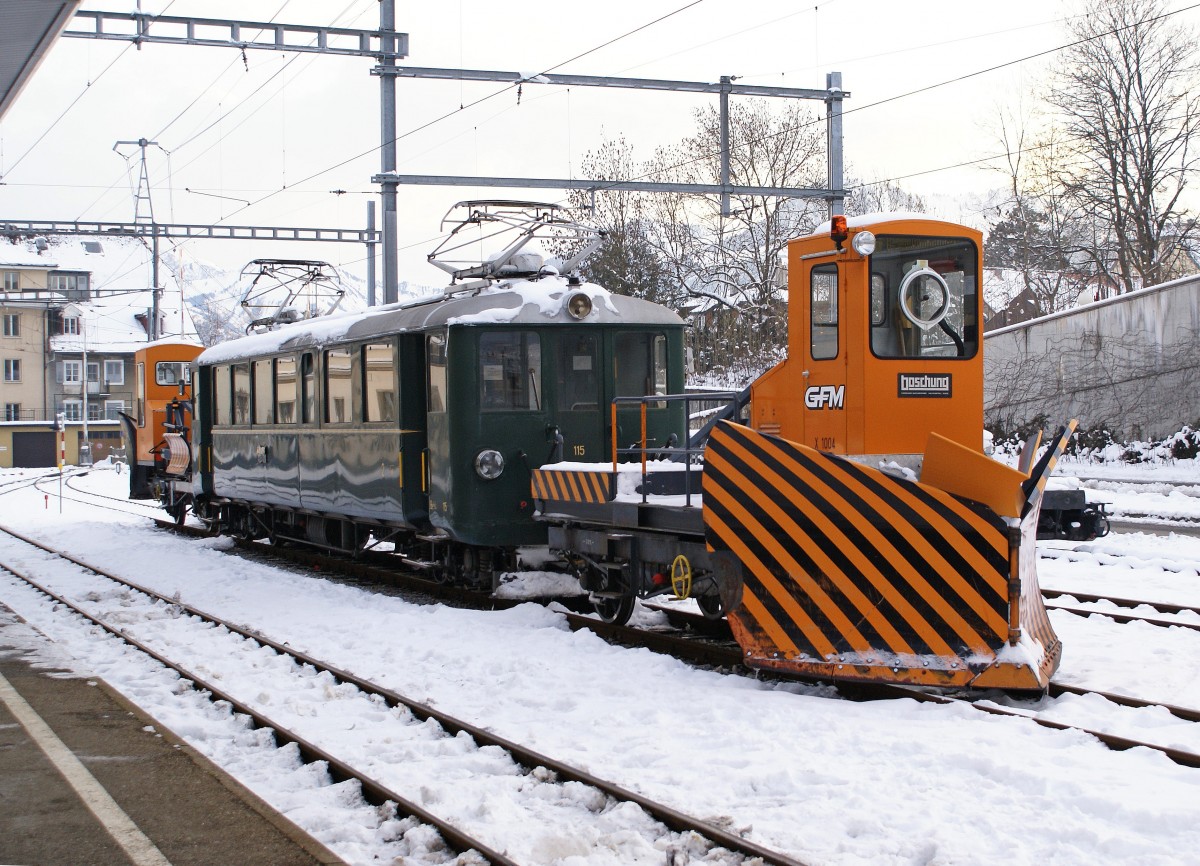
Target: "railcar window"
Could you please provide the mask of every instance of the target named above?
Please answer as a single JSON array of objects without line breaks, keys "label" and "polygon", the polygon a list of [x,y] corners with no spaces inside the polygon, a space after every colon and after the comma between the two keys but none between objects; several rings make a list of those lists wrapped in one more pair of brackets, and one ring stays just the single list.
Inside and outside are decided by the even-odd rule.
[{"label": "railcar window", "polygon": [[136,394],[136,405],[135,410],[136,416],[136,420],[138,427],[144,427],[145,423],[145,416],[146,374],[144,361],[136,364],[136,380],[135,384]]},{"label": "railcar window", "polygon": [[557,385],[561,408],[574,410],[594,410],[600,408],[598,340],[595,334],[572,335],[563,336],[559,354],[559,369]]},{"label": "railcar window", "polygon": [[352,367],[352,353],[349,348],[327,350],[324,355],[325,383],[325,422],[330,423],[348,423],[354,420],[353,408]]},{"label": "railcar window", "polygon": [[190,365],[186,362],[178,362],[160,361],[155,364],[155,383],[160,386],[174,386],[180,383],[190,384],[191,378]]},{"label": "railcar window", "polygon": [[312,353],[303,353],[301,357],[301,371],[303,387],[303,423],[307,424],[314,423],[316,419],[316,404],[314,358]]},{"label": "railcar window", "polygon": [[428,339],[427,349],[428,389],[428,412],[442,412],[446,410],[448,397],[447,386],[447,363],[446,338],[441,335],[431,335]]},{"label": "railcar window", "polygon": [[870,313],[872,326],[884,325],[886,319],[886,280],[882,274],[874,273],[871,277]]},{"label": "railcar window", "polygon": [[[396,355],[395,344],[391,343],[367,344],[363,349],[365,373],[365,421],[392,422],[397,421]],[[444,354],[442,371],[444,376]]]},{"label": "railcar window", "polygon": [[275,359],[276,423],[294,423],[297,419],[296,407],[297,395],[296,360],[291,357],[283,357]]},{"label": "railcar window", "polygon": [[541,353],[539,335],[531,332],[485,332],[480,335],[479,346],[480,374],[480,407],[482,411],[525,410],[537,410],[541,408]]},{"label": "railcar window", "polygon": [[233,413],[233,425],[248,425],[250,421],[250,370],[248,364],[237,364],[232,366],[233,380],[233,394],[234,398]]},{"label": "railcar window", "polygon": [[229,366],[212,367],[213,385],[213,420],[216,425],[224,426],[230,424],[231,418],[230,371]]},{"label": "railcar window", "polygon": [[664,335],[647,333],[626,333],[617,335],[615,343],[616,396],[642,396],[665,394],[667,390],[666,339]]},{"label": "railcar window", "polygon": [[884,276],[885,312],[881,322],[871,322],[871,349],[876,356],[887,358],[971,358],[978,352],[979,297],[978,292],[978,250],[971,240],[963,238],[938,238],[884,235],[878,237],[875,251],[871,257],[871,270]]},{"label": "railcar window", "polygon": [[253,400],[254,404],[253,421],[254,425],[268,425],[274,423],[274,415],[275,399],[273,389],[273,369],[271,360],[261,360],[253,362]]},{"label": "railcar window", "polygon": [[823,360],[836,358],[838,354],[838,326],[839,322],[838,303],[838,274],[836,265],[821,265],[813,268],[811,274],[810,297],[810,310],[811,326],[810,349],[813,360]]}]

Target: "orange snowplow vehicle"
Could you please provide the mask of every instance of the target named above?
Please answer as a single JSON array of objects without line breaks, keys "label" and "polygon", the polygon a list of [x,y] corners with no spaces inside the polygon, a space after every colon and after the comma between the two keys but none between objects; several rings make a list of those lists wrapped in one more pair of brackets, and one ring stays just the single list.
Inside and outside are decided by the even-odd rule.
[{"label": "orange snowplow vehicle", "polygon": [[[656,459],[621,462],[633,450],[614,447],[611,464],[544,466],[534,472],[533,493],[540,518],[551,524],[550,545],[568,558],[604,618],[627,618],[633,599],[665,594],[694,596],[704,612],[726,616],[749,666],[824,678],[937,686],[1041,690],[1058,665],[1062,647],[1047,617],[1037,579],[1035,544],[1042,490],[1074,424],[1062,428],[1035,464],[1032,442],[1018,469],[983,454],[982,234],[970,228],[913,214],[835,218],[818,232],[789,242],[787,256],[789,356],[750,385],[721,420],[708,423],[701,435],[678,431],[692,445],[673,457],[660,445],[640,443]],[[605,490],[606,503],[573,491]]]},{"label": "orange snowplow vehicle", "polygon": [[146,345],[135,353],[135,399],[132,413],[122,413],[122,432],[130,473],[130,499],[158,499],[167,512],[178,521],[183,520],[190,497],[190,478],[191,458],[190,434],[192,415],[191,363],[203,349],[202,345],[175,340],[160,340]]}]

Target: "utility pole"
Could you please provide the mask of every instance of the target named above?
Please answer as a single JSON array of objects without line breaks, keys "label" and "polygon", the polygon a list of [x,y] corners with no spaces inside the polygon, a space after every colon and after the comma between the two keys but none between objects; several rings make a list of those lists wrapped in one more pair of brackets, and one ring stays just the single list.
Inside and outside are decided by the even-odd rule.
[{"label": "utility pole", "polygon": [[[149,341],[156,341],[159,337],[159,326],[161,290],[159,278],[159,238],[153,208],[146,156],[147,147],[154,146],[161,148],[158,143],[142,139],[117,141],[112,149],[128,161],[119,148],[130,145],[137,146],[140,150],[140,166],[138,187],[135,196],[135,223],[149,225],[151,232],[152,274],[152,304],[147,331]],[[145,206],[145,217],[142,212],[143,202]]]},{"label": "utility pole", "polygon": [[378,65],[372,72],[380,77],[381,111],[381,175],[384,179],[380,181],[382,205],[383,266],[383,304],[392,304],[398,300],[398,248],[396,157],[396,77],[399,71],[396,64],[395,0],[380,0],[380,56]]}]

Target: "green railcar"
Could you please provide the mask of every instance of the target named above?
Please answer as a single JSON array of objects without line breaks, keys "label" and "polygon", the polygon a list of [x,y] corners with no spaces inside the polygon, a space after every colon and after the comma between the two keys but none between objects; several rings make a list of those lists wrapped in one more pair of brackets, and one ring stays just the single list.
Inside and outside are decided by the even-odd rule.
[{"label": "green railcar", "polygon": [[[614,398],[674,394],[683,389],[683,322],[675,313],[652,303],[613,294],[573,278],[548,276],[500,281],[472,290],[451,290],[445,297],[353,315],[317,318],[210,348],[199,359],[196,445],[199,458],[194,487],[197,514],[221,530],[247,536],[294,540],[350,551],[385,542],[410,561],[445,575],[485,584],[514,562],[517,547],[546,544],[546,525],[533,521],[532,470],[552,462],[613,460],[613,449],[642,439],[641,407],[612,409]],[[664,446],[687,437],[681,406],[650,403],[645,418],[647,442]]]}]

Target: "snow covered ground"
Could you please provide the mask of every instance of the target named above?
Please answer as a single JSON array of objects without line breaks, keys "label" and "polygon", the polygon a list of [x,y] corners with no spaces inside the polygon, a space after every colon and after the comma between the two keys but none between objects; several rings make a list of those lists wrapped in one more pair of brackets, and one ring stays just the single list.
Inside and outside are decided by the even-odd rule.
[{"label": "snow covered ground", "polygon": [[[271,636],[458,716],[814,864],[973,864],[996,859],[1016,864],[1191,863],[1200,849],[1200,774],[1143,748],[1115,753],[1082,733],[1049,731],[1021,719],[991,717],[966,707],[899,701],[849,703],[820,688],[772,683],[696,669],[646,651],[609,646],[591,634],[571,632],[556,611],[530,604],[497,613],[415,603],[227,556],[227,540],[189,541],[152,529],[144,519],[56,500],[32,489],[3,487],[33,470],[0,472],[0,523]],[[288,722],[332,736],[348,762],[369,764],[387,784],[436,812],[463,816],[477,836],[528,864],[665,863],[667,841],[655,839],[654,828],[567,785],[552,794],[459,739],[446,742],[448,762],[427,768],[398,736],[405,719],[326,682],[303,698],[272,678],[269,658],[252,674],[218,643],[196,647],[196,666]],[[0,601],[26,622],[12,624],[0,608],[0,643],[90,676],[101,676],[352,863],[425,862],[414,836],[314,770],[181,686],[177,679],[80,623],[64,617],[8,575],[0,575]],[[1200,708],[1200,633],[1050,613],[1065,648],[1059,680]],[[1200,538],[1133,533],[1086,543],[1046,543],[1038,567],[1044,587],[1200,605]],[[1062,483],[1096,486],[1089,478],[1107,471],[1110,511],[1200,521],[1200,498],[1128,483],[1171,474],[1170,481],[1200,481],[1200,468],[1189,462],[1161,468],[1064,466]],[[1200,727],[1155,710],[1117,710],[1094,698],[1063,698],[1041,705],[1048,717],[1200,752]],[[127,594],[98,591],[94,580],[53,567],[15,542],[0,540],[0,560],[21,565],[149,635],[171,629],[169,614],[147,622],[135,616]],[[126,477],[101,468],[81,481],[90,489],[120,496]],[[559,820],[521,818],[511,805],[522,797],[540,797]],[[570,822],[579,807],[612,819],[597,825]],[[509,782],[482,789],[465,781],[487,771]],[[324,720],[321,703],[346,702],[335,723]],[[674,862],[714,862],[698,851]]]}]

